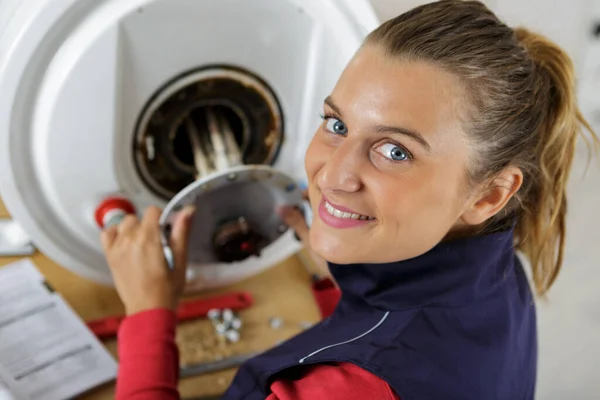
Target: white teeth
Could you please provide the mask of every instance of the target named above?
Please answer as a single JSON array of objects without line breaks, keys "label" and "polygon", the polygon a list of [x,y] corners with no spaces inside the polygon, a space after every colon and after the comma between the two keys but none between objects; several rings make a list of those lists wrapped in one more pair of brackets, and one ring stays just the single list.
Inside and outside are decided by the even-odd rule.
[{"label": "white teeth", "polygon": [[329,214],[334,216],[338,218],[344,219],[365,220],[369,220],[373,218],[367,216],[341,211],[335,208],[330,204],[327,202],[325,202],[325,208]]}]

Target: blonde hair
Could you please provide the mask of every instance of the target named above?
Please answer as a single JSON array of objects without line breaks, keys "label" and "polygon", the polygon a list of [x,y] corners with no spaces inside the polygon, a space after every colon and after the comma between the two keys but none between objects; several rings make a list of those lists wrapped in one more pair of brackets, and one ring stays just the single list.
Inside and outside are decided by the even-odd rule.
[{"label": "blonde hair", "polygon": [[484,182],[492,178],[509,165],[519,167],[524,174],[523,184],[504,209],[484,224],[480,231],[484,233],[508,227],[516,220],[515,231],[516,247],[530,260],[535,288],[539,295],[545,294],[553,284],[562,266],[566,236],[567,184],[578,139],[587,129],[596,150],[600,142],[578,108],[576,100],[576,86],[573,63],[563,50],[545,37],[522,28],[512,29],[502,22],[480,1],[443,0],[421,6],[386,22],[369,35],[365,43],[381,46],[388,55],[404,60],[429,62],[458,75],[467,90],[470,113],[463,126],[475,148],[472,168],[467,172],[470,182]]}]

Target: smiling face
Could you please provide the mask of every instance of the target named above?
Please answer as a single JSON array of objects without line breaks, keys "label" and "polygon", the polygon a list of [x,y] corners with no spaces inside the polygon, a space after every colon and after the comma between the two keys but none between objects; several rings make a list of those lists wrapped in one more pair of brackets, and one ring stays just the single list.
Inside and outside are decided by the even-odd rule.
[{"label": "smiling face", "polygon": [[369,45],[360,50],[344,71],[332,93],[325,101],[323,123],[314,135],[306,155],[305,163],[309,181],[309,194],[314,213],[310,236],[311,248],[330,262],[342,264],[363,262],[372,263],[399,261],[420,255],[436,245],[453,229],[464,224],[463,215],[473,208],[472,194],[467,183],[467,171],[470,148],[460,122],[464,115],[464,91],[457,77],[439,68],[424,63],[387,59],[379,48]]}]

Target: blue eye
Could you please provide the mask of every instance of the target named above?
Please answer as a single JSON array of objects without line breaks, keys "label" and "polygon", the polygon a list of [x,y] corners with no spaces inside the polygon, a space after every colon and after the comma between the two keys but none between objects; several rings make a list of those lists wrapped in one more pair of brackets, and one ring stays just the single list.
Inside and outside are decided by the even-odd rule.
[{"label": "blue eye", "polygon": [[399,146],[392,143],[386,143],[374,149],[379,153],[385,157],[390,159],[394,161],[405,161],[411,159],[411,155],[403,148]]},{"label": "blue eye", "polygon": [[331,132],[337,134],[342,135],[346,135],[347,133],[347,128],[344,123],[337,119],[332,117],[328,117],[326,120],[326,129]]}]

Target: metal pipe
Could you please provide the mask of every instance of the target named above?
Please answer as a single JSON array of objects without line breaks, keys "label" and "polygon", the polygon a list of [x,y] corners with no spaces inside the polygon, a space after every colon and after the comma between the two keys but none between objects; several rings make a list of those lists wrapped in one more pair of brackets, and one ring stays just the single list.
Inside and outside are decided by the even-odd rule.
[{"label": "metal pipe", "polygon": [[211,171],[207,158],[203,151],[198,130],[195,125],[191,118],[188,116],[185,120],[188,135],[192,146],[194,162],[195,167],[197,171],[196,179],[197,179],[210,173]]},{"label": "metal pipe", "polygon": [[234,166],[241,165],[243,161],[241,152],[231,128],[231,126],[223,115],[220,115],[219,118],[222,130],[223,136],[225,140],[227,155],[230,166]]},{"label": "metal pipe", "polygon": [[209,136],[213,149],[213,163],[215,170],[220,171],[227,169],[230,166],[224,139],[217,117],[211,108],[207,108],[206,113],[209,132]]}]

